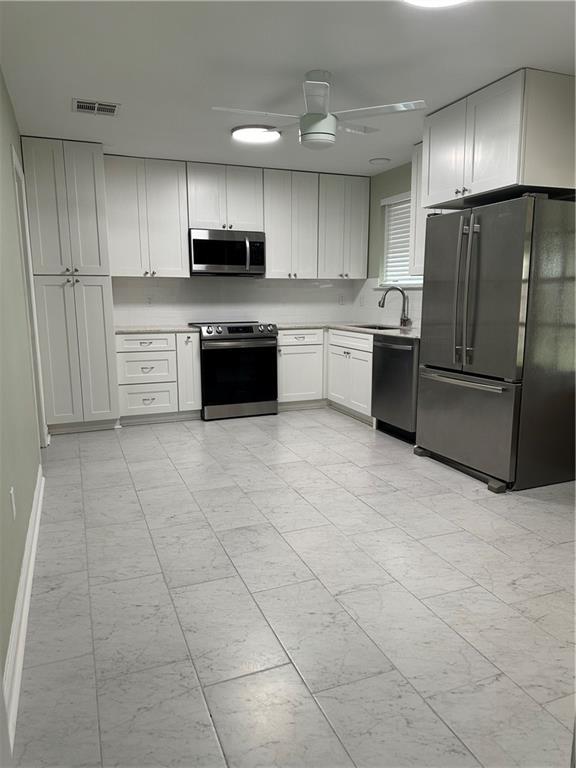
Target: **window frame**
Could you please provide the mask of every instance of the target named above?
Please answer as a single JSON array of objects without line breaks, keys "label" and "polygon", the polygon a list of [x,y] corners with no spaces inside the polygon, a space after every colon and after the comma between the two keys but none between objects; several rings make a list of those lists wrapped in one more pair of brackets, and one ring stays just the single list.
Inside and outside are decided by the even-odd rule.
[{"label": "window frame", "polygon": [[381,255],[378,279],[378,287],[383,289],[392,286],[397,286],[409,290],[422,290],[423,286],[423,275],[414,275],[412,279],[402,279],[398,281],[385,280],[385,276],[387,255],[387,208],[397,203],[408,203],[410,206],[409,243],[409,255],[414,245],[412,241],[413,221],[412,191],[410,190],[405,192],[383,198],[380,201],[381,216],[383,216],[383,251]]}]

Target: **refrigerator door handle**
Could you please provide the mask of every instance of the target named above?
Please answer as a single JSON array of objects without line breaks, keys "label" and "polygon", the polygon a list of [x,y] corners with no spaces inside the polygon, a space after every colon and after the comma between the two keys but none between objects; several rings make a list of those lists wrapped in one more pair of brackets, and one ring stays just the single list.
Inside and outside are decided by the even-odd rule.
[{"label": "refrigerator door handle", "polygon": [[439,374],[422,372],[421,375],[422,378],[434,380],[460,387],[484,391],[492,393],[501,394],[507,391],[507,387],[503,386],[488,384],[483,384],[478,382],[466,381],[459,379],[457,379]]},{"label": "refrigerator door handle", "polygon": [[462,248],[463,236],[469,233],[469,227],[464,223],[466,219],[462,216],[459,223],[459,228],[456,249],[456,262],[454,288],[454,300],[453,305],[452,328],[453,341],[452,348],[452,361],[455,366],[458,364],[458,351],[462,352],[462,347],[458,346],[457,339],[458,310],[459,298],[460,273],[462,256],[461,252]]},{"label": "refrigerator door handle", "polygon": [[474,239],[474,235],[480,233],[480,225],[475,222],[476,214],[472,212],[470,220],[468,243],[467,248],[464,287],[463,315],[462,330],[462,343],[463,361],[464,365],[471,361],[471,354],[473,347],[468,347],[468,314],[469,302],[470,282],[471,264]]}]

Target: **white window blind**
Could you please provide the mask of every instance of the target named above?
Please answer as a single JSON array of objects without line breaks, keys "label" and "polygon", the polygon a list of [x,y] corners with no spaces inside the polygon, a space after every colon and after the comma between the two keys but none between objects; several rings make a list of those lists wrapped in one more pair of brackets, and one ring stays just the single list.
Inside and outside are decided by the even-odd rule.
[{"label": "white window blind", "polygon": [[410,195],[400,195],[382,201],[384,216],[384,252],[380,277],[380,283],[385,284],[416,285],[422,285],[422,276],[410,275],[411,245],[411,200]]}]

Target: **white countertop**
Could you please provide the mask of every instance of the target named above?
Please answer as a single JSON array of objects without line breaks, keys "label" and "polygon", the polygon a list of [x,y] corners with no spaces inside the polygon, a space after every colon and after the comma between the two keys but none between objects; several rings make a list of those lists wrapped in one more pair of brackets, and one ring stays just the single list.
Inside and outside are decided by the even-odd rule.
[{"label": "white countertop", "polygon": [[[340,330],[377,335],[406,337],[420,339],[420,331],[418,327],[378,329],[366,328],[354,323],[327,322],[290,323],[278,323],[278,330],[298,330],[308,328],[316,328]],[[198,333],[199,329],[195,327],[189,327],[185,325],[163,326],[118,326],[114,329],[116,334],[141,334],[164,333]]]}]

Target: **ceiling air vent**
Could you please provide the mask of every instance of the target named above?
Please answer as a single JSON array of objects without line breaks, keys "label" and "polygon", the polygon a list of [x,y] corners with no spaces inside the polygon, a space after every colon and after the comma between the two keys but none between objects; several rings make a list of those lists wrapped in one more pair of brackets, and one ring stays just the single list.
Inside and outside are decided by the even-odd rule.
[{"label": "ceiling air vent", "polygon": [[90,114],[100,115],[117,116],[120,105],[112,103],[91,100],[79,99],[74,98],[72,102],[72,110],[75,112]]}]

